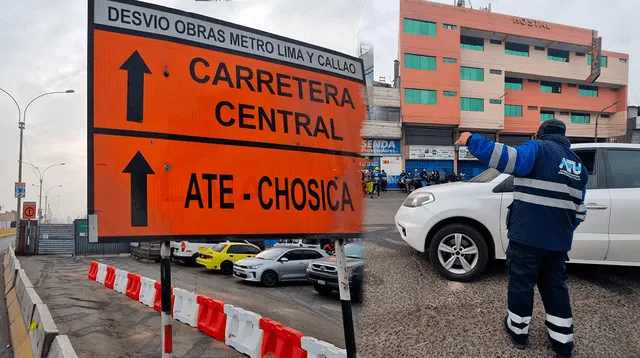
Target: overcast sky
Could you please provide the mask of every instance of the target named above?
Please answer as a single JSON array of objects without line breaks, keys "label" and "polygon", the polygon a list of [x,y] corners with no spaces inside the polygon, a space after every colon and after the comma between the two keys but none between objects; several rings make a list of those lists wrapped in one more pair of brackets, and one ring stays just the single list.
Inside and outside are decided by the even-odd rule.
[{"label": "overcast sky", "polygon": [[[0,6],[0,87],[12,94],[23,108],[33,98],[44,92],[74,89],[76,94],[50,95],[37,100],[27,112],[23,160],[44,168],[49,165],[64,162],[66,166],[50,168],[44,177],[44,189],[63,184],[62,188],[51,189],[49,197],[60,196],[51,206],[53,216],[64,219],[86,214],[86,188],[87,184],[86,151],[86,90],[87,0],[2,0]],[[293,38],[357,56],[357,32],[367,0],[343,0],[317,1],[284,0],[276,1],[266,0],[219,2],[197,2],[193,0],[153,0],[148,2],[198,13]],[[13,184],[17,181],[19,136],[17,108],[8,96],[0,92],[0,143],[2,150],[0,160],[0,205],[3,211],[16,209]],[[27,201],[38,201],[38,188],[30,186],[38,183],[38,177],[29,165],[23,167],[23,179],[27,184]]]},{"label": "overcast sky", "polygon": [[[86,25],[87,17],[86,0],[2,0],[0,4],[0,87],[13,94],[23,108],[35,96],[48,91],[74,89],[76,94],[52,95],[40,99],[29,108],[26,120],[24,160],[42,167],[65,161],[66,166],[52,168],[46,173],[44,187],[63,186],[50,191],[50,197],[59,196],[51,205],[54,216],[64,218],[86,214]],[[393,73],[393,61],[397,56],[398,20],[398,2],[393,0],[237,0],[229,2],[197,2],[193,0],[155,0],[150,2],[211,16],[356,55],[358,40],[370,43],[375,47],[375,75],[389,78]],[[640,72],[634,65],[634,58],[640,58],[638,42],[640,26],[636,19],[640,6],[635,0],[615,0],[607,2],[598,0],[538,0],[528,3],[518,0],[492,0],[492,11],[581,27],[597,29],[603,37],[603,49],[630,53],[630,104],[639,104],[636,94],[640,89]],[[11,99],[0,93],[0,198],[2,210],[15,210],[14,183],[17,179],[17,160],[18,144],[17,111]],[[28,183],[27,200],[37,202],[37,177],[30,165],[25,165],[22,179]],[[489,4],[487,0],[475,0],[470,3],[475,7]],[[454,0],[439,0],[450,5]]]}]

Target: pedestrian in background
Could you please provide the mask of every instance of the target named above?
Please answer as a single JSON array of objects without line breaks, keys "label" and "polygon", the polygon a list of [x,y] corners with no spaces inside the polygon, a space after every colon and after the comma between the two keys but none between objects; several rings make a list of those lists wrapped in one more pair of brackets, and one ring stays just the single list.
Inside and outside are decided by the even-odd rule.
[{"label": "pedestrian in background", "polygon": [[382,192],[386,192],[388,181],[388,176],[384,169],[383,171],[382,169],[380,176],[381,174],[381,188]]},{"label": "pedestrian in background", "polygon": [[502,172],[514,175],[513,203],[508,206],[507,223],[509,244],[506,252],[509,277],[508,290],[508,312],[502,323],[509,334],[513,345],[524,350],[527,341],[533,308],[534,286],[538,286],[546,313],[546,327],[549,338],[557,357],[571,357],[574,344],[573,320],[567,283],[566,263],[569,259],[568,254],[571,248],[574,231],[585,218],[586,210],[584,203],[588,174],[578,156],[571,150],[564,122],[551,118],[541,123],[537,133],[537,140],[530,140],[520,146],[512,147],[486,139],[479,134],[463,133],[455,144],[468,147],[471,154],[483,163]]}]

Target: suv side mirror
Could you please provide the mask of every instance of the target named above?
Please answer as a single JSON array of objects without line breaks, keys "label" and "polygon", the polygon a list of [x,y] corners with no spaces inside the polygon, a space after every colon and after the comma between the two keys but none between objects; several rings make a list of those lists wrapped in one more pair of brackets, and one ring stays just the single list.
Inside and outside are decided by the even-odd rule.
[{"label": "suv side mirror", "polygon": [[286,257],[282,257],[279,261],[283,263],[285,263],[289,261]]}]

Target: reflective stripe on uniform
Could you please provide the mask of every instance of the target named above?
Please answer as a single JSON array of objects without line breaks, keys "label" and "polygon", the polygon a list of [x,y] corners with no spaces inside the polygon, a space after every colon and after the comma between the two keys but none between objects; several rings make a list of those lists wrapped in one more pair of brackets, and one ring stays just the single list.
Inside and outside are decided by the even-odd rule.
[{"label": "reflective stripe on uniform", "polygon": [[510,174],[514,172],[513,171],[515,167],[517,156],[517,151],[514,147],[507,146],[508,160],[505,168],[504,173]]},{"label": "reflective stripe on uniform", "polygon": [[495,145],[490,159],[489,166],[493,168],[497,168],[498,165],[501,157],[504,145],[504,144],[500,143],[496,143]]},{"label": "reflective stripe on uniform", "polygon": [[582,213],[586,213],[587,211],[585,204],[580,204],[577,211]]},{"label": "reflective stripe on uniform", "polygon": [[563,327],[570,328],[573,324],[573,319],[572,317],[568,318],[562,318],[548,314],[546,314],[546,320],[551,323],[559,327]]},{"label": "reflective stripe on uniform", "polygon": [[513,195],[514,200],[518,200],[529,203],[551,207],[563,209],[578,211],[579,205],[577,205],[571,201],[546,197],[530,194],[515,191]]},{"label": "reflective stripe on uniform", "polygon": [[576,218],[582,221],[584,221],[586,219],[586,215],[582,214],[576,214]]},{"label": "reflective stripe on uniform", "polygon": [[547,327],[547,330],[550,337],[556,341],[563,344],[569,343],[574,341],[574,335],[572,334],[562,334],[554,331]]},{"label": "reflective stripe on uniform", "polygon": [[523,186],[532,188],[536,189],[540,189],[557,192],[566,193],[570,195],[575,198],[582,200],[582,191],[572,188],[565,184],[534,179],[528,178],[519,178],[515,177],[514,180],[514,185],[519,186]]},{"label": "reflective stripe on uniform", "polygon": [[520,335],[524,334],[528,334],[529,329],[529,325],[528,325],[521,329],[517,327],[513,326],[510,319],[507,319],[507,324],[509,329],[515,334]]},{"label": "reflective stripe on uniform", "polygon": [[531,316],[526,317],[522,317],[508,310],[508,313],[509,319],[518,324],[523,323],[529,324],[531,320]]}]

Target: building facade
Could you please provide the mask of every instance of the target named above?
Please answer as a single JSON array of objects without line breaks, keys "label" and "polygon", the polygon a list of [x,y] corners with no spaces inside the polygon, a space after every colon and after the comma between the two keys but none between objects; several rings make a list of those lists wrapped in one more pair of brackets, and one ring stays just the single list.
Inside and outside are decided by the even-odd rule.
[{"label": "building facade", "polygon": [[472,176],[485,169],[462,148],[455,152],[453,144],[460,131],[473,131],[507,144],[516,145],[532,138],[542,120],[559,118],[567,124],[567,136],[574,142],[594,141],[596,126],[599,141],[625,135],[627,124],[627,91],[629,55],[607,51],[601,51],[601,74],[595,83],[586,82],[591,70],[592,39],[598,36],[597,31],[419,0],[400,0],[399,43],[401,114],[404,134],[403,149],[407,169],[456,170]]},{"label": "building facade", "polygon": [[627,134],[623,137],[619,138],[619,142],[626,143],[640,144],[640,111],[638,106],[629,106],[627,112],[628,110],[627,121]]},{"label": "building facade", "polygon": [[[402,168],[402,147],[401,142],[402,134],[400,118],[400,92],[390,84],[368,79],[366,99],[367,103],[367,117],[363,125],[361,133],[362,138],[361,153],[364,158],[362,170],[378,167],[389,175],[388,182],[388,188],[392,189],[397,187],[397,181]],[[365,73],[373,73],[373,50],[371,49],[359,57],[363,58]]]}]

